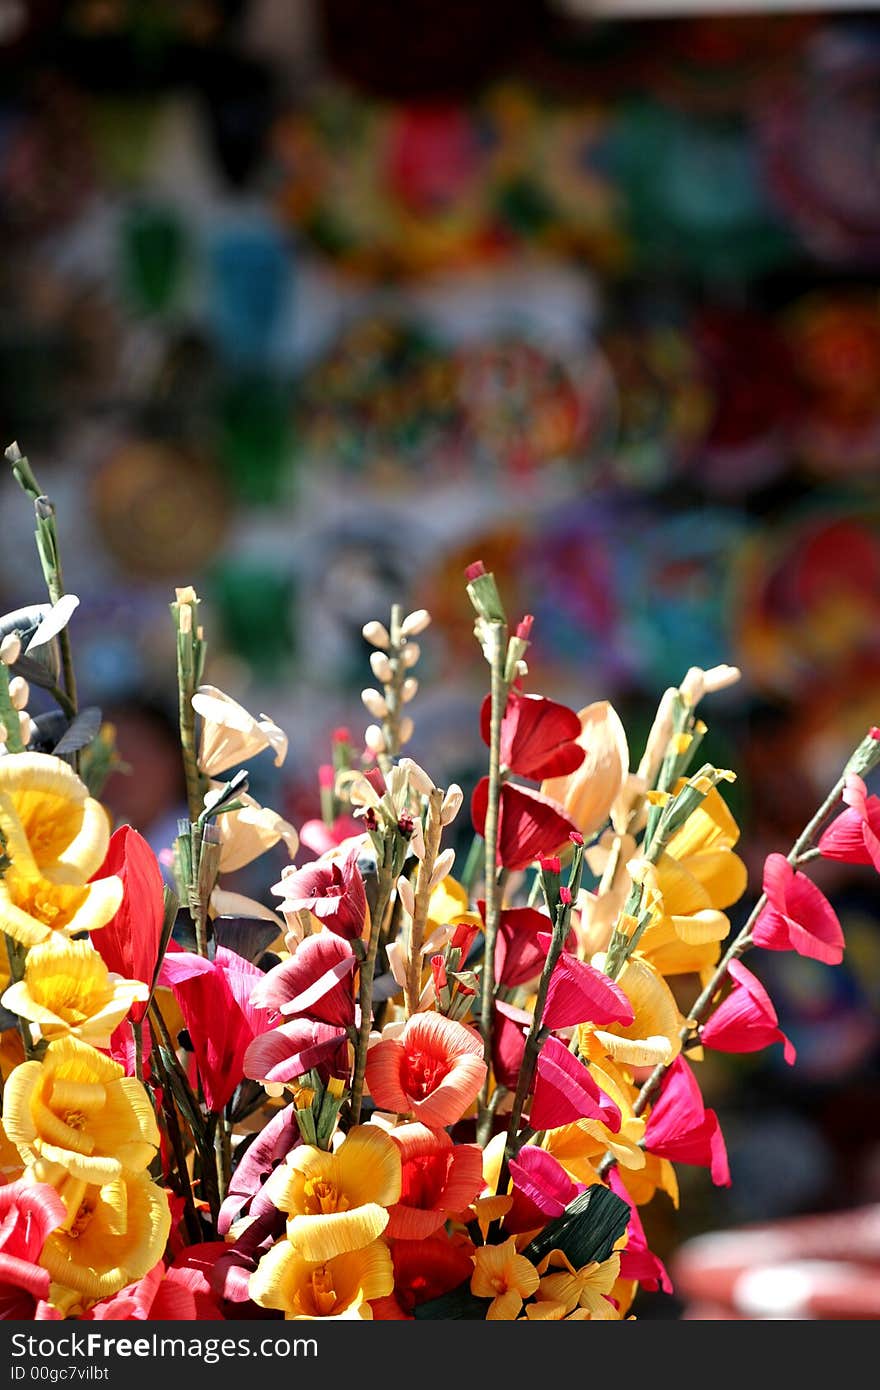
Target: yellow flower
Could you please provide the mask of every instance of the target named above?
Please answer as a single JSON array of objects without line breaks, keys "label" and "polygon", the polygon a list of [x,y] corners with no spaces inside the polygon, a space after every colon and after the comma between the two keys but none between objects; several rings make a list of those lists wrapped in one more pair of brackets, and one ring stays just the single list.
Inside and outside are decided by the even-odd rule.
[{"label": "yellow flower", "polygon": [[388,1221],[388,1207],[399,1201],[401,1190],[401,1163],[399,1147],[376,1125],[361,1125],[351,1128],[334,1154],[306,1145],[294,1149],[285,1165],[274,1170],[266,1190],[280,1210],[288,1212],[287,1234],[302,1259],[310,1263],[321,1263],[371,1244],[384,1230]]},{"label": "yellow flower", "polygon": [[288,739],[281,729],[264,714],[258,720],[238,703],[216,687],[203,684],[192,697],[192,705],[203,721],[198,760],[199,769],[206,775],[212,777],[250,759],[268,746],[273,750],[275,766],[282,766],[287,753]]},{"label": "yellow flower", "polygon": [[610,1151],[622,1170],[640,1170],[646,1166],[646,1154],[640,1146],[644,1137],[646,1122],[644,1117],[634,1115],[633,1108],[638,1091],[626,1074],[609,1059],[603,1057],[601,1062],[592,1060],[589,1065],[590,1072],[597,1084],[618,1106],[621,1116],[620,1130],[614,1134],[599,1120],[585,1119],[547,1132],[543,1146],[556,1157],[573,1179],[591,1185],[599,1180],[592,1160],[600,1160]]},{"label": "yellow flower", "polygon": [[0,1004],[40,1027],[41,1035],[49,1040],[70,1034],[97,1048],[108,1048],[112,1032],[127,1014],[133,1002],[147,1000],[150,988],[143,982],[130,980],[109,972],[100,955],[88,940],[72,941],[62,935],[54,934],[45,942],[32,948],[27,955],[24,979],[8,988],[0,999]]},{"label": "yellow flower", "polygon": [[[563,1304],[566,1316],[579,1308],[587,1312],[591,1318],[602,1320],[617,1320],[618,1312],[604,1295],[611,1293],[620,1271],[620,1257],[617,1253],[601,1263],[593,1262],[576,1271],[562,1250],[552,1250],[541,1262],[537,1269],[542,1276],[537,1294],[538,1302],[548,1302],[553,1305]],[[551,1267],[555,1272],[545,1273]]]},{"label": "yellow flower", "polygon": [[37,753],[22,753],[0,759],[0,832],[9,864],[0,882],[0,928],[28,948],[48,938],[54,929],[70,935],[104,926],[118,909],[122,896],[122,881],[116,876],[89,882],[106,858],[110,828],[106,813],[69,766],[59,758]]},{"label": "yellow flower", "polygon": [[320,1263],[306,1261],[289,1239],[283,1239],[267,1252],[249,1281],[250,1298],[260,1306],[284,1310],[286,1319],[372,1319],[372,1312],[368,1300],[384,1297],[393,1293],[394,1277],[390,1252],[383,1241],[376,1240],[359,1249],[335,1255]]},{"label": "yellow flower", "polygon": [[162,1256],[170,1230],[170,1214],[166,1194],[143,1173],[126,1173],[115,1180],[101,1185],[85,1184],[70,1178],[59,1191],[68,1211],[67,1221],[47,1238],[40,1260],[54,1283],[91,1301],[107,1297],[146,1274]]},{"label": "yellow flower", "polygon": [[561,803],[569,817],[585,837],[591,837],[607,820],[618,797],[623,789],[628,775],[629,753],[625,731],[618,715],[608,701],[597,701],[578,712],[582,730],[576,741],[585,751],[584,761],[570,774],[545,780],[541,787],[542,793]]},{"label": "yellow flower", "polygon": [[[606,1029],[597,1029],[588,1024],[580,1025],[579,1036],[582,1053],[600,1062],[606,1056],[626,1066],[651,1066],[670,1063],[677,1056],[681,1046],[679,1033],[684,1021],[669,987],[656,968],[636,952],[627,961],[617,981],[631,1003],[635,1017],[630,1025],[612,1024]],[[593,958],[592,964],[600,970],[604,967],[604,955],[600,954]]]},{"label": "yellow flower", "polygon": [[535,1293],[539,1284],[539,1273],[526,1257],[517,1253],[515,1237],[511,1236],[504,1244],[482,1246],[476,1249],[474,1256],[475,1265],[470,1287],[476,1297],[492,1298],[485,1320],[515,1320],[520,1312],[524,1299]]},{"label": "yellow flower", "polygon": [[[735,903],[744,891],[747,883],[747,871],[743,862],[732,850],[739,838],[739,827],[717,789],[711,788],[701,803],[665,846],[666,853],[680,864],[708,893],[710,907],[723,909]],[[675,788],[676,793],[684,784],[683,778]]]},{"label": "yellow flower", "polygon": [[57,1186],[65,1173],[84,1184],[107,1184],[125,1173],[147,1168],[159,1143],[158,1129],[145,1089],[135,1078],[125,1077],[123,1068],[110,1058],[70,1036],[49,1044],[42,1061],[26,1061],[16,1068],[7,1081],[3,1099],[3,1126],[8,1136],[17,1146],[26,1164],[36,1165],[38,1178]]},{"label": "yellow flower", "polygon": [[644,1205],[652,1200],[658,1189],[667,1193],[675,1208],[679,1207],[679,1190],[677,1178],[673,1164],[667,1159],[648,1153],[645,1157],[645,1164],[640,1170],[621,1168],[621,1177],[629,1193],[636,1205]]}]

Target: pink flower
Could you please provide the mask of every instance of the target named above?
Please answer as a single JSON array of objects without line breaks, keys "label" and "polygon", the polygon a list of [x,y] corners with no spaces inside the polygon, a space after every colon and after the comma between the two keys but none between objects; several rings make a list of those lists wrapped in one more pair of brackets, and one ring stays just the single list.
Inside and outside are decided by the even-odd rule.
[{"label": "pink flower", "polygon": [[498,1085],[505,1086],[508,1090],[515,1091],[524,1056],[525,1040],[532,1021],[532,1014],[500,1000],[496,1000],[494,1008],[492,1042],[492,1064],[494,1077]]},{"label": "pink flower", "polygon": [[[547,778],[566,775],[581,765],[585,755],[584,749],[576,742],[582,732],[579,716],[568,707],[536,694],[524,694],[514,688],[509,695],[501,726],[501,764],[520,776],[537,781]],[[491,697],[487,696],[481,710],[481,736],[486,744],[490,744]]]},{"label": "pink flower", "polygon": [[270,890],[283,898],[280,908],[281,913],[291,913],[302,910],[309,910],[331,931],[348,940],[359,938],[364,928],[367,909],[367,902],[363,880],[357,866],[361,847],[355,845],[343,861],[316,861],[298,869],[285,869],[281,881]]},{"label": "pink flower", "polygon": [[850,774],[846,780],[843,798],[849,808],[838,816],[821,836],[818,847],[825,858],[853,864],[872,864],[880,872],[880,798],[874,795],[867,797],[865,782],[857,774]]},{"label": "pink flower", "polygon": [[672,1282],[662,1261],[649,1249],[646,1235],[636,1206],[629,1194],[618,1170],[614,1167],[608,1177],[608,1184],[615,1193],[630,1205],[631,1213],[627,1229],[627,1244],[620,1256],[620,1278],[628,1280],[636,1280],[647,1292],[660,1290],[671,1295],[673,1291]]},{"label": "pink flower", "polygon": [[305,822],[300,829],[299,836],[301,843],[317,855],[322,855],[341,844],[347,839],[363,835],[363,827],[359,822],[348,816],[338,816],[329,827],[322,819],[312,819]]},{"label": "pink flower", "polygon": [[228,1101],[244,1076],[244,1056],[254,1037],[269,1028],[269,1013],[250,1004],[250,995],[262,975],[256,967],[225,948],[219,946],[213,961],[185,951],[168,951],[160,973],[160,983],[170,986],[180,1007],[194,1048],[197,1065],[209,1111],[219,1112]]},{"label": "pink flower", "polygon": [[389,1133],[401,1152],[402,1172],[401,1196],[399,1202],[389,1208],[389,1220],[384,1236],[420,1241],[436,1233],[446,1222],[468,1207],[483,1187],[482,1150],[475,1144],[455,1144],[444,1130],[431,1129],[419,1122],[396,1127]]},{"label": "pink flower", "polygon": [[415,1119],[433,1128],[444,1128],[458,1120],[477,1097],[486,1075],[482,1042],[472,1030],[437,1013],[421,1013],[411,1016],[398,1038],[384,1038],[368,1050],[366,1067],[366,1083],[377,1107],[397,1113],[413,1113]]},{"label": "pink flower", "polygon": [[536,1078],[529,1118],[530,1127],[535,1130],[555,1129],[583,1118],[597,1119],[615,1133],[620,1130],[621,1118],[619,1108],[597,1085],[588,1068],[574,1056],[562,1042],[551,1036],[544,1041],[538,1057]]},{"label": "pink flower", "polygon": [[350,977],[356,965],[356,960],[347,941],[329,931],[321,931],[303,939],[292,956],[259,978],[251,994],[251,1003],[263,1009],[290,1017],[303,1016],[318,1021],[344,1027],[354,1023],[355,1009]]},{"label": "pink flower", "polygon": [[[577,828],[567,817],[558,803],[534,790],[506,781],[501,788],[499,811],[497,863],[510,870],[523,870],[543,854],[551,854],[567,843],[569,834]],[[472,796],[471,809],[473,827],[479,835],[484,836],[488,799],[488,778],[482,778]]]},{"label": "pink flower", "polygon": [[731,960],[727,970],[735,983],[734,987],[701,1029],[701,1040],[704,1045],[722,1052],[741,1053],[759,1050],[778,1042],[783,1042],[785,1061],[794,1064],[796,1056],[795,1048],[778,1026],[778,1017],[769,996],[760,981],[738,960]]},{"label": "pink flower", "polygon": [[[542,1022],[545,1027],[554,1030],[583,1023],[592,1023],[600,1027],[616,1022],[627,1025],[635,1021],[631,1003],[620,987],[601,971],[564,950],[555,967],[549,983]],[[549,948],[552,938],[551,933],[544,933],[539,938],[546,952]]]},{"label": "pink flower", "polygon": [[[152,986],[160,946],[164,916],[164,893],[162,873],[155,855],[149,845],[131,826],[124,825],[111,836],[107,856],[97,876],[118,875],[123,885],[123,899],[117,913],[103,929],[92,936],[93,943],[110,971]],[[135,1001],[128,1014],[132,1022],[139,1022],[147,1012],[147,1003]]]},{"label": "pink flower", "polygon": [[208,1279],[208,1271],[225,1248],[224,1242],[209,1242],[185,1248],[167,1270],[161,1261],[137,1282],[124,1288],[116,1294],[95,1304],[84,1316],[86,1320],[145,1320],[190,1321],[225,1320]]},{"label": "pink flower", "polygon": [[516,1158],[511,1160],[509,1167],[513,1185],[513,1203],[503,1222],[506,1233],[515,1235],[542,1227],[550,1220],[561,1215],[569,1203],[586,1188],[571,1179],[557,1159],[547,1151],[530,1145],[521,1148]]},{"label": "pink flower", "polygon": [[47,1237],[67,1218],[66,1208],[53,1187],[40,1183],[33,1184],[20,1180],[0,1187],[0,1320],[30,1320],[40,1316],[40,1306],[49,1296],[50,1273],[38,1264]]},{"label": "pink flower", "polygon": [[842,959],[845,942],[837,916],[822,892],[803,873],[797,872],[783,855],[776,853],[767,856],[764,869],[763,889],[768,901],[752,932],[754,944],[773,950],[793,949],[800,954],[832,965],[839,964]]},{"label": "pink flower", "polygon": [[261,1195],[262,1186],[275,1168],[292,1148],[302,1141],[295,1117],[295,1106],[287,1105],[270,1119],[251,1142],[238,1162],[230,1179],[226,1197],[221,1206],[217,1227],[219,1236],[226,1237],[232,1224],[247,1210],[248,1216],[255,1217],[264,1209],[276,1210],[273,1204]]},{"label": "pink flower", "polygon": [[246,1049],[243,1060],[245,1075],[262,1082],[282,1083],[291,1081],[315,1067],[325,1082],[331,1076],[347,1079],[349,1068],[347,1034],[345,1029],[303,1018],[299,1018],[254,1037]]},{"label": "pink flower", "polygon": [[709,1168],[714,1184],[724,1186],[730,1186],[730,1176],[725,1143],[715,1112],[704,1108],[701,1092],[691,1069],[680,1055],[669,1068],[663,1081],[658,1098],[650,1113],[645,1134],[645,1147],[651,1153],[670,1160]]}]

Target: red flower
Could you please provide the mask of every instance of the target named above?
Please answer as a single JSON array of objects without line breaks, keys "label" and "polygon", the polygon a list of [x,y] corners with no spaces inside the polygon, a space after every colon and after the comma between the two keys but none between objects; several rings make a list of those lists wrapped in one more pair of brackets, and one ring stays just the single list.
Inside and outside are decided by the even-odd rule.
[{"label": "red flower", "polygon": [[846,780],[843,798],[849,808],[838,816],[825,831],[819,841],[819,849],[824,857],[852,864],[872,864],[880,872],[880,798],[874,795],[867,797],[865,782],[857,775],[851,774]]},{"label": "red flower", "polygon": [[[547,954],[546,945],[539,940],[539,934],[547,932],[550,924],[547,916],[533,907],[504,909],[500,912],[494,963],[496,981],[505,988],[512,988],[529,982],[540,974]],[[576,934],[570,930],[566,945],[571,949],[576,948]],[[477,904],[480,915],[485,919],[485,903],[481,899]]]},{"label": "red flower", "polygon": [[455,1144],[444,1130],[433,1130],[419,1123],[397,1126],[389,1135],[401,1150],[402,1182],[400,1201],[390,1208],[385,1236],[421,1241],[436,1232],[450,1219],[467,1208],[483,1188],[482,1150],[475,1144]]},{"label": "red flower", "polygon": [[258,1035],[247,1047],[243,1061],[245,1076],[264,1082],[289,1082],[315,1067],[325,1082],[331,1076],[347,1078],[349,1071],[347,1036],[345,1029],[302,1017]]},{"label": "red flower", "polygon": [[[134,979],[152,985],[160,947],[164,913],[164,886],[160,867],[155,855],[146,841],[130,826],[126,825],[119,828],[111,837],[106,858],[96,877],[119,875],[123,885],[123,898],[117,913],[101,931],[94,933],[92,941],[109,970],[129,979]],[[147,1010],[146,1002],[134,1002],[129,1013],[130,1020],[136,1023],[143,1018]]]},{"label": "red flower", "polygon": [[825,896],[807,876],[795,870],[783,855],[776,853],[767,856],[764,869],[763,889],[768,901],[752,932],[754,944],[773,950],[793,949],[800,954],[832,965],[839,964],[842,959],[845,941],[837,916]]},{"label": "red flower", "polygon": [[723,1052],[742,1053],[759,1050],[778,1042],[783,1042],[785,1061],[792,1065],[796,1057],[795,1048],[778,1026],[778,1017],[769,996],[760,981],[738,960],[731,960],[727,970],[735,983],[734,987],[701,1029],[701,1040],[704,1045]]},{"label": "red flower", "polygon": [[492,1067],[496,1083],[510,1090],[515,1090],[523,1060],[526,1036],[532,1021],[532,1014],[500,1000],[496,1000],[493,1018],[492,1049]]},{"label": "red flower", "polygon": [[266,1010],[292,1017],[304,1016],[317,1021],[343,1027],[354,1023],[355,1009],[350,977],[357,963],[348,942],[329,931],[321,931],[303,939],[291,957],[260,977],[251,994],[251,1002]]},{"label": "red flower", "polygon": [[473,1272],[473,1243],[462,1234],[449,1236],[442,1232],[419,1241],[393,1240],[390,1244],[394,1274],[394,1294],[371,1302],[374,1320],[411,1320],[413,1308],[451,1291],[468,1280]]},{"label": "red flower", "polygon": [[31,1320],[40,1315],[40,1304],[49,1298],[49,1272],[38,1264],[46,1238],[67,1218],[67,1212],[55,1189],[43,1183],[33,1184],[20,1180],[0,1187],[0,1320]]},{"label": "red flower", "polygon": [[269,1027],[269,1013],[250,1004],[250,995],[262,975],[256,967],[225,948],[218,947],[214,962],[185,951],[168,951],[160,975],[160,983],[170,986],[180,1007],[194,1048],[197,1065],[209,1111],[218,1112],[226,1104],[244,1075],[244,1059],[247,1048],[254,1038]]},{"label": "red flower", "polygon": [[[599,970],[564,950],[559,958],[549,982],[542,1021],[544,1026],[553,1030],[585,1023],[592,1023],[600,1027],[616,1022],[627,1025],[635,1021],[631,1003],[620,987]],[[540,939],[546,952],[549,948],[552,938],[549,933],[541,933]]]},{"label": "red flower", "polygon": [[325,927],[348,940],[359,938],[365,923],[367,904],[363,880],[357,866],[360,848],[355,845],[342,863],[316,861],[298,869],[289,868],[284,870],[281,881],[270,890],[284,899],[279,908],[282,913],[291,913],[301,910],[308,910],[320,920]]},{"label": "red flower", "polygon": [[[499,815],[497,863],[511,870],[525,869],[542,854],[551,854],[567,843],[570,833],[577,828],[564,814],[559,804],[535,791],[506,781],[501,788]],[[476,786],[471,805],[473,827],[479,835],[484,836],[488,797],[488,778],[483,778]]]},{"label": "red flower", "polygon": [[698,1084],[688,1063],[680,1055],[669,1068],[662,1083],[658,1099],[651,1111],[645,1134],[645,1146],[648,1152],[670,1160],[709,1168],[714,1184],[730,1187],[730,1176],[726,1148],[715,1111],[705,1109]]},{"label": "red flower", "polygon": [[460,1119],[479,1092],[486,1074],[482,1043],[475,1033],[457,1022],[434,1012],[414,1014],[407,1022],[399,1037],[383,1039],[369,1049],[366,1066],[366,1083],[377,1107],[397,1113],[413,1112],[416,1119],[433,1128],[444,1128]]},{"label": "red flower", "polygon": [[620,1130],[621,1118],[619,1108],[597,1085],[588,1068],[574,1056],[562,1042],[550,1035],[544,1042],[538,1057],[536,1078],[529,1118],[530,1127],[535,1130],[555,1129],[583,1118],[597,1119],[615,1133]]},{"label": "red flower", "polygon": [[[576,741],[582,732],[579,716],[566,706],[536,694],[525,694],[515,689],[510,692],[502,720],[500,756],[501,764],[516,774],[534,780],[566,775],[576,769],[584,759],[585,751]],[[491,696],[486,696],[481,711],[481,734],[486,745],[490,744],[491,712]]]}]

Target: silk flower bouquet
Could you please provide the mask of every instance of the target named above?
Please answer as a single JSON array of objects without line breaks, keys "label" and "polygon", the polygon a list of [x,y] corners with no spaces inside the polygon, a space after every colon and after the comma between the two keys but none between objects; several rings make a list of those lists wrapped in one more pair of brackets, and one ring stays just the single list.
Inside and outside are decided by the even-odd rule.
[{"label": "silk flower bouquet", "polygon": [[[9,965],[3,991],[0,1229],[0,1311],[14,1319],[349,1319],[612,1320],[629,1318],[639,1288],[670,1290],[667,1273],[645,1238],[639,1211],[661,1191],[678,1204],[677,1164],[704,1165],[717,1185],[731,1182],[723,1136],[696,1078],[704,1049],[743,1053],[778,1044],[795,1060],[766,991],[741,959],[751,948],[794,952],[836,965],[845,945],[835,910],[804,870],[816,855],[880,868],[880,803],[863,781],[880,759],[880,731],[871,729],[790,851],[768,856],[759,900],[738,932],[727,914],[747,888],[737,825],[722,796],[734,774],[701,760],[703,698],[739,678],[735,668],[689,669],[679,687],[666,689],[635,772],[621,720],[606,700],[576,712],[527,688],[531,618],[511,626],[493,576],[477,561],[464,576],[490,687],[479,716],[489,762],[469,801],[474,843],[457,879],[450,846],[465,798],[406,757],[425,609],[365,626],[375,684],[362,693],[371,718],[358,756],[346,730],[333,735],[332,762],[320,769],[322,818],[296,828],[249,796],[246,763],[268,749],[280,766],[288,750],[284,732],[204,681],[205,639],[197,594],[183,587],[174,600],[181,743],[189,812],[173,847],[173,891],[135,827],[112,827],[98,796],[113,760],[112,737],[96,710],[79,710],[68,625],[78,601],[64,590],[54,509],[16,445],[6,455],[35,508],[37,546],[50,600],[0,621],[0,917]],[[224,877],[282,842],[291,860],[273,887],[277,911],[225,889]],[[31,717],[31,687],[42,687],[55,707]],[[695,1000],[684,1014],[676,1001],[691,982]],[[300,842],[315,856],[296,868]]]}]

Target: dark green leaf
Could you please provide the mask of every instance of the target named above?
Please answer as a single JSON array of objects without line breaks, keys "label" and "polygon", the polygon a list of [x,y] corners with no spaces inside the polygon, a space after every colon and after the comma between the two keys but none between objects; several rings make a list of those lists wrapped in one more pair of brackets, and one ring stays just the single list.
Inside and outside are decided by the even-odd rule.
[{"label": "dark green leaf", "polygon": [[413,1313],[416,1320],[485,1320],[490,1300],[478,1298],[471,1293],[469,1283],[464,1283],[455,1289],[437,1298],[413,1307]]},{"label": "dark green leaf", "polygon": [[79,712],[53,750],[55,756],[64,756],[75,752],[91,743],[101,729],[102,711],[97,706],[89,706]]},{"label": "dark green leaf", "polygon": [[561,1249],[576,1270],[594,1262],[602,1262],[610,1257],[615,1243],[625,1233],[630,1217],[630,1206],[608,1188],[595,1185],[574,1199],[560,1216],[549,1223],[522,1253],[535,1265],[553,1249]]}]

